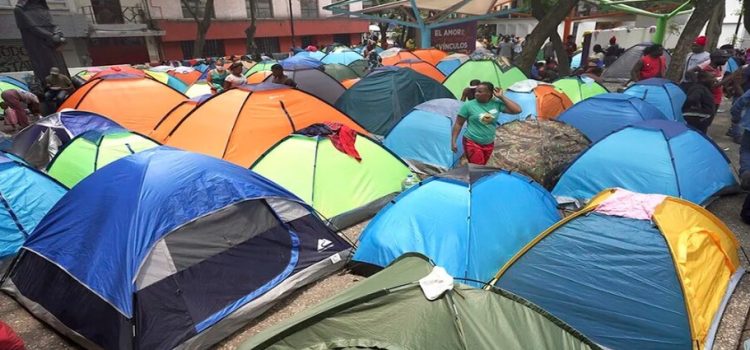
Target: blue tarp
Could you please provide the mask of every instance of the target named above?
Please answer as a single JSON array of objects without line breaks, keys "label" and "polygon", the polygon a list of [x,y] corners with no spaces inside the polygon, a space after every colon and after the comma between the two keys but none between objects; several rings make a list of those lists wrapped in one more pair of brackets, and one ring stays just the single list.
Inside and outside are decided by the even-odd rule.
[{"label": "blue tarp", "polygon": [[0,261],[15,254],[27,238],[44,216],[66,192],[65,188],[53,179],[38,171],[0,152],[0,201],[2,205],[0,211]]},{"label": "blue tarp", "polygon": [[660,110],[648,103],[636,97],[617,93],[609,93],[593,96],[574,105],[559,116],[558,120],[574,126],[584,133],[593,143],[611,133],[625,126],[645,120],[657,119],[670,120]]},{"label": "blue tarp", "polygon": [[509,267],[496,285],[522,297],[543,308],[599,344],[612,349],[692,349],[690,329],[682,289],[678,280],[670,251],[663,236],[650,220],[636,220],[592,213],[572,220],[554,231],[535,245]]},{"label": "blue tarp", "polygon": [[682,115],[682,108],[687,96],[680,87],[669,80],[658,78],[652,78],[646,80],[640,81],[631,86],[623,92],[625,94],[639,98],[651,104],[665,114],[669,119],[683,122],[685,121]]},{"label": "blue tarp", "polygon": [[704,204],[721,191],[727,191],[738,186],[733,170],[728,160],[721,150],[701,133],[678,122],[652,120],[636,124],[614,133],[594,144],[577,159],[571,165],[564,173],[552,192],[556,196],[565,196],[577,198],[590,198],[606,188],[620,187],[634,192],[663,194],[683,198],[698,204]]},{"label": "blue tarp", "polygon": [[462,143],[460,142],[461,134],[457,143],[458,151],[454,153],[451,149],[451,131],[462,102],[452,99],[435,99],[418,105],[399,122],[385,137],[384,145],[405,161],[419,170],[425,172],[422,165],[441,171],[450,169],[457,165],[463,153]]},{"label": "blue tarp", "polygon": [[[418,252],[427,256],[453,276],[480,281],[489,281],[501,266],[536,236],[560,219],[554,198],[543,188],[526,177],[513,173],[499,171],[482,177],[470,184],[452,177],[433,177],[401,194],[396,200],[381,210],[366,228],[360,237],[360,243],[353,260],[384,267],[406,252]],[[465,168],[458,168],[446,174],[464,170]]]},{"label": "blue tarp", "polygon": [[436,66],[446,77],[455,71],[455,70],[465,62],[460,59],[449,59],[445,60],[446,59],[439,61]]},{"label": "blue tarp", "polygon": [[268,180],[246,169],[215,158],[161,146],[120,159],[104,167],[82,181],[57,203],[32,234],[25,246],[58,265],[129,318],[133,315],[133,302],[135,275],[155,242],[174,229],[208,213],[247,199],[273,197],[299,201],[295,196]]}]

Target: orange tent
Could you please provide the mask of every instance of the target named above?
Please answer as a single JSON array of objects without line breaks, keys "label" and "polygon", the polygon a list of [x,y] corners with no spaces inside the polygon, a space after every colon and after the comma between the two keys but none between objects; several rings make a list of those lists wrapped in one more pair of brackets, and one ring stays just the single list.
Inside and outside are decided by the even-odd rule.
[{"label": "orange tent", "polygon": [[161,123],[159,130],[154,131],[154,135],[165,135],[164,144],[217,157],[248,168],[269,148],[291,133],[316,123],[327,122],[335,122],[344,124],[361,133],[367,133],[360,125],[332,106],[311,95],[299,90],[276,84],[263,83],[255,85],[247,85],[225,91],[208,99],[179,121],[172,120]]},{"label": "orange tent", "polygon": [[413,54],[423,61],[424,61],[433,65],[437,65],[441,59],[445,58],[448,54],[441,50],[433,48],[428,49],[420,49],[412,51]]},{"label": "orange tent", "polygon": [[550,120],[555,119],[566,110],[571,107],[572,107],[573,103],[563,92],[550,85],[541,85],[541,84],[535,88],[534,92],[537,98],[537,118]]},{"label": "orange tent", "polygon": [[125,73],[112,73],[101,75],[104,71],[93,77],[66,99],[59,109],[71,108],[93,112],[106,116],[124,127],[140,133],[147,134],[152,131],[161,118],[187,97],[174,89],[149,77],[142,76]]},{"label": "orange tent", "polygon": [[382,57],[382,64],[386,66],[395,66],[398,62],[403,61],[409,59],[420,60],[419,57],[408,51],[400,51],[392,55],[389,55],[385,57]]},{"label": "orange tent", "polygon": [[154,129],[147,135],[162,144],[167,137],[169,132],[174,129],[178,123],[194,110],[202,101],[190,98],[183,101],[172,109],[160,120],[159,120]]},{"label": "orange tent", "polygon": [[201,77],[202,73],[197,70],[182,71],[174,70],[166,72],[170,75],[180,80],[189,86],[194,84]]},{"label": "orange tent", "polygon": [[262,83],[266,78],[272,74],[272,72],[270,71],[260,71],[253,73],[247,77],[247,84],[253,84]]},{"label": "orange tent", "polygon": [[133,75],[142,77],[146,75],[144,71],[128,66],[113,66],[99,72],[92,76],[89,80],[96,79],[94,78],[99,78],[112,75],[117,75],[117,76],[125,74]]},{"label": "orange tent", "polygon": [[341,82],[343,86],[347,89],[351,88],[351,86],[352,86],[361,80],[361,78],[356,78],[352,79],[348,79]]},{"label": "orange tent", "polygon": [[424,61],[411,59],[407,59],[399,62],[394,66],[411,68],[419,73],[429,77],[435,80],[440,83],[444,81],[446,77],[442,72],[433,65],[429,63]]}]

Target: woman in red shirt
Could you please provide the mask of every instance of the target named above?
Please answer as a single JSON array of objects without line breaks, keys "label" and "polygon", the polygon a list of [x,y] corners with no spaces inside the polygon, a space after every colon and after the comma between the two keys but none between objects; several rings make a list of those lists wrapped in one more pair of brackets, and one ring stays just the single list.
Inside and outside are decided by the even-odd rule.
[{"label": "woman in red shirt", "polygon": [[664,48],[659,44],[654,44],[644,49],[642,58],[636,63],[631,71],[631,81],[638,81],[656,77],[663,78],[667,67],[664,55]]}]

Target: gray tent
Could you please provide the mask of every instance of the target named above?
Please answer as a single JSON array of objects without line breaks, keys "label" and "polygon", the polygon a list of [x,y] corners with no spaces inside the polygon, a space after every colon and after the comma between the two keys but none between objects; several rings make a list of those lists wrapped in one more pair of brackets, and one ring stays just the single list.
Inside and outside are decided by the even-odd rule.
[{"label": "gray tent", "polygon": [[[624,83],[630,79],[630,72],[639,59],[643,56],[644,49],[653,43],[640,43],[629,48],[614,62],[602,73],[602,78],[605,82],[612,83]],[[666,65],[668,66],[671,59],[671,55],[665,51]]]},{"label": "gray tent", "polygon": [[[340,96],[347,90],[340,82],[320,69],[310,68],[304,68],[306,69],[286,70],[283,72],[297,83],[297,88],[315,96],[328,103],[333,105]],[[272,76],[268,76],[265,81],[271,81]]]}]

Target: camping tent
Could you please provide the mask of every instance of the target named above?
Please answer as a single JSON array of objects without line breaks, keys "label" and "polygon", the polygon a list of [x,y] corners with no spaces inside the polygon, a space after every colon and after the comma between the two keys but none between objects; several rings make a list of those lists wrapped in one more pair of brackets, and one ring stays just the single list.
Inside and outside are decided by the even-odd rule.
[{"label": "camping tent", "polygon": [[592,142],[596,142],[611,133],[625,126],[645,120],[669,120],[671,116],[666,116],[658,109],[650,104],[636,97],[617,93],[607,93],[591,97],[575,105],[560,115],[557,119],[577,128],[585,134]]},{"label": "camping tent", "polygon": [[205,81],[199,81],[189,86],[185,94],[188,98],[193,98],[208,94],[213,94],[210,85]]},{"label": "camping tent", "polygon": [[464,89],[468,86],[471,80],[478,79],[481,81],[487,81],[492,83],[497,87],[506,88],[520,81],[527,79],[523,73],[518,68],[514,67],[505,70],[494,60],[467,60],[447,77],[443,83],[453,94],[456,98],[460,98]]},{"label": "camping tent", "polygon": [[[285,70],[284,73],[290,78],[296,82],[297,88],[321,99],[329,104],[334,104],[342,95],[347,90],[340,82],[320,69],[296,69],[294,70]],[[269,82],[273,79],[270,75],[263,81]]]},{"label": "camping tent", "polygon": [[371,217],[401,190],[402,183],[411,172],[403,161],[373,140],[361,134],[356,135],[353,145],[361,160],[359,160],[337,148],[329,137],[318,135],[321,125],[314,125],[285,138],[271,148],[249,168],[282,186],[311,205],[316,210],[331,221],[335,227],[342,228],[350,226]]},{"label": "camping tent", "polygon": [[65,193],[66,189],[56,181],[19,160],[12,155],[0,151],[0,196],[3,204],[0,213],[0,275],[3,274],[12,257],[17,253],[21,246],[44,216]]},{"label": "camping tent", "polygon": [[457,142],[458,152],[451,152],[451,132],[458,112],[463,103],[454,99],[442,98],[428,101],[418,105],[394,126],[386,135],[383,144],[406,162],[414,169],[423,174],[434,175],[452,168],[456,165],[463,154],[463,147],[461,142]]},{"label": "camping tent", "polygon": [[166,73],[182,81],[189,87],[194,84],[202,77],[203,73],[200,71],[190,67],[178,67],[175,69],[169,71]]},{"label": "camping tent", "polygon": [[60,150],[48,166],[47,173],[70,189],[83,179],[104,166],[123,157],[159,146],[158,143],[142,135],[122,129],[108,129],[102,131],[94,130],[88,131],[78,136]]},{"label": "camping tent", "polygon": [[445,57],[438,62],[436,66],[443,74],[447,76],[449,75],[465,62],[471,58],[467,55],[463,54],[452,54]]},{"label": "camping tent", "polygon": [[530,177],[548,189],[552,189],[564,170],[574,160],[586,149],[590,142],[582,133],[573,127],[558,121],[550,120],[529,120],[525,121],[516,121],[505,124],[496,129],[494,150],[486,165],[519,172]]},{"label": "camping tent", "polygon": [[381,67],[368,74],[344,93],[336,103],[336,107],[353,118],[374,134],[383,135],[389,131],[405,114],[417,105],[426,101],[439,98],[453,98],[452,94],[444,86],[432,79],[409,69],[394,67]]},{"label": "camping tent", "polygon": [[251,76],[253,73],[266,71],[270,72],[273,65],[278,63],[277,61],[273,60],[267,60],[256,63],[252,67],[243,73],[247,77]]},{"label": "camping tent", "polygon": [[361,78],[356,78],[354,79],[348,79],[341,82],[343,86],[347,89],[349,89],[355,84],[361,80]]},{"label": "camping tent", "polygon": [[86,178],[64,196],[45,217],[27,241],[2,288],[49,325],[86,348],[125,349],[171,349],[177,347],[205,349],[243,326],[285,295],[340,268],[347,259],[351,246],[325,226],[302,201],[272,182],[246,169],[215,158],[164,147],[158,147],[117,160]]},{"label": "camping tent", "polygon": [[421,60],[426,62],[432,65],[436,65],[444,58],[449,55],[447,53],[441,50],[433,48],[427,49],[418,49],[411,52]]},{"label": "camping tent", "polygon": [[347,65],[358,60],[363,60],[364,58],[363,56],[353,51],[349,50],[343,50],[339,51],[334,51],[329,53],[322,58],[321,62],[325,64],[331,64],[336,63],[340,64]]},{"label": "camping tent", "polygon": [[151,78],[128,73],[110,74],[103,74],[105,70],[93,77],[66,99],[59,109],[72,108],[98,113],[106,116],[128,129],[143,133],[147,133],[152,130],[159,120],[169,111],[185,99],[185,95]]},{"label": "camping tent", "polygon": [[511,100],[517,103],[521,108],[521,112],[517,114],[500,113],[496,121],[500,124],[506,123],[516,120],[524,120],[529,118],[538,119],[549,120],[557,118],[560,114],[573,105],[572,101],[563,93],[553,86],[529,79],[518,82],[507,88],[505,95]]},{"label": "camping tent", "polygon": [[184,82],[176,77],[169,74],[165,72],[161,72],[146,70],[145,73],[149,76],[183,94],[187,92],[189,85]]},{"label": "camping tent", "polygon": [[289,134],[313,124],[329,121],[343,124],[360,132],[366,132],[361,126],[341,112],[312,95],[287,86],[269,83],[249,85],[229,90],[208,99],[180,120],[164,120],[154,132],[146,135],[166,135],[163,139],[157,137],[157,141],[176,147],[210,155],[247,167],[254,163],[262,153]]},{"label": "camping tent", "polygon": [[327,64],[323,66],[324,72],[339,81],[344,81],[350,79],[354,79],[359,78],[362,76],[353,69],[348,66],[340,64]]},{"label": "camping tent", "polygon": [[214,95],[208,94],[185,100],[176,106],[165,115],[148,135],[151,138],[159,142],[163,142],[168,137],[168,133],[172,131],[182,120],[202,103]]},{"label": "camping tent", "polygon": [[671,197],[638,194],[621,190],[608,190],[599,195],[585,208],[554,226],[539,236],[500,271],[495,285],[524,298],[555,315],[602,346],[613,349],[711,349],[723,310],[736,284],[744,273],[738,257],[739,242],[725,225],[708,211],[687,201]]},{"label": "camping tent", "polygon": [[297,53],[296,52],[295,56],[302,57],[307,57],[312,58],[318,60],[322,60],[322,59],[326,54],[320,51],[301,51]]},{"label": "camping tent", "polygon": [[322,66],[323,64],[320,60],[309,57],[295,55],[281,61],[280,62],[284,70],[291,70],[312,69],[316,69]]},{"label": "camping tent", "polygon": [[408,68],[412,69],[419,73],[434,79],[441,84],[445,80],[445,75],[441,72],[433,65],[427,62],[419,60],[410,59],[406,59],[395,64],[394,66]]},{"label": "camping tent", "polygon": [[347,66],[355,71],[358,75],[363,76],[367,73],[368,63],[366,60],[357,60],[348,64]]},{"label": "camping tent", "polygon": [[686,95],[680,87],[669,80],[658,78],[652,78],[637,82],[625,90],[624,94],[637,97],[651,104],[673,120],[685,122],[681,110],[686,99]]},{"label": "camping tent", "polygon": [[475,281],[489,281],[499,268],[535,237],[561,218],[554,198],[543,188],[524,176],[497,169],[471,165],[457,168],[429,179],[403,193],[381,211],[368,225],[359,238],[360,242],[353,261],[384,267],[406,252],[418,252],[424,254],[437,264],[445,268],[450,275]]},{"label": "camping tent", "polygon": [[59,149],[68,143],[75,137],[89,130],[105,130],[111,128],[122,128],[120,125],[104,116],[91,112],[71,110],[64,110],[43,118],[22,130],[14,136],[10,152],[22,158],[31,165],[38,169],[44,169],[57,153]]},{"label": "camping tent", "polygon": [[605,87],[588,77],[571,76],[573,77],[565,77],[557,80],[552,84],[559,89],[569,97],[574,104],[593,96],[610,92]]},{"label": "camping tent", "polygon": [[576,159],[563,174],[553,192],[557,196],[564,196],[576,198],[589,198],[606,188],[617,187],[644,193],[656,193],[683,198],[699,204],[705,204],[717,195],[738,190],[738,184],[734,171],[726,155],[709,139],[705,135],[679,122],[651,120],[626,127],[598,141]]},{"label": "camping tent", "polygon": [[412,60],[420,60],[419,57],[408,51],[400,49],[389,50],[384,51],[379,54],[381,58],[381,63],[386,66],[393,66],[402,61],[411,59]]},{"label": "camping tent", "polygon": [[[605,82],[614,83],[623,83],[631,79],[631,71],[635,65],[642,57],[644,49],[651,45],[651,43],[642,43],[633,46],[628,49],[616,60],[605,69],[601,77]],[[664,55],[667,68],[669,65],[671,60],[671,56],[668,51],[664,51]]]},{"label": "camping tent", "polygon": [[449,289],[433,298],[428,298],[419,283],[440,268],[431,265],[426,257],[416,254],[402,256],[387,269],[326,300],[251,338],[240,346],[239,350],[346,349],[486,349],[499,348],[515,350],[532,349],[587,350],[600,348],[584,336],[553,316],[521,298],[498,289],[482,290],[451,282]]}]

